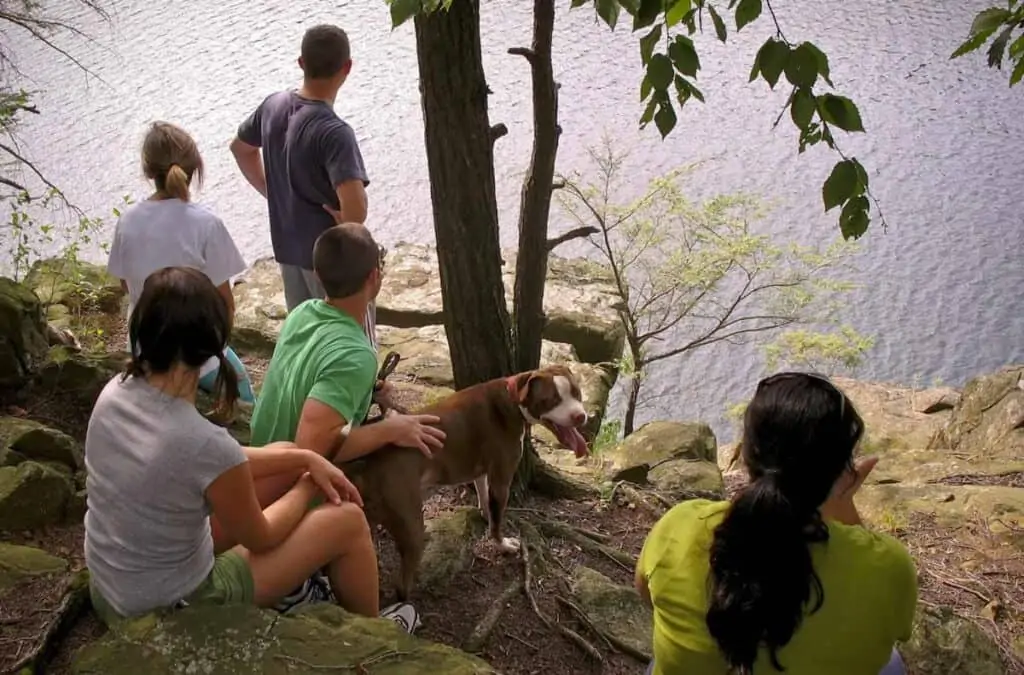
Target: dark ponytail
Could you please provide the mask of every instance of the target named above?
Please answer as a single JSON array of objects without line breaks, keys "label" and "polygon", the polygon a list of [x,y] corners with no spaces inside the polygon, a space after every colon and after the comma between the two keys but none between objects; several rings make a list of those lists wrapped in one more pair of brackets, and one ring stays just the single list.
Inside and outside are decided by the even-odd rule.
[{"label": "dark ponytail", "polygon": [[215,383],[214,391],[216,399],[221,402],[223,406],[229,410],[233,410],[236,403],[239,397],[239,386],[238,374],[228,361],[222,349],[217,355],[219,365],[217,377]]},{"label": "dark ponytail", "polygon": [[734,675],[751,675],[761,647],[766,648],[775,670],[784,670],[777,652],[791,640],[806,612],[817,612],[825,600],[822,584],[813,567],[810,545],[828,541],[828,532],[819,511],[841,473],[852,465],[852,453],[863,425],[846,397],[824,378],[788,372],[762,381],[746,412],[741,450],[751,482],[737,493],[722,521],[714,531],[710,552],[710,604],[705,618],[708,629]]}]

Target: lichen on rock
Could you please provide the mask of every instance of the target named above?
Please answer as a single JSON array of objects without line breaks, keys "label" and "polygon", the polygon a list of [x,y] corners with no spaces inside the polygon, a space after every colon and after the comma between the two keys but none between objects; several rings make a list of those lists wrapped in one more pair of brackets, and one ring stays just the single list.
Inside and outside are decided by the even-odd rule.
[{"label": "lichen on rock", "polygon": [[24,579],[39,576],[64,572],[68,567],[67,561],[36,548],[0,542],[0,592],[6,591]]},{"label": "lichen on rock", "polygon": [[28,530],[61,522],[65,516],[66,505],[73,492],[73,481],[69,476],[36,462],[26,461],[14,467],[0,467],[0,530],[15,531]]},{"label": "lichen on rock", "polygon": [[0,417],[0,449],[11,449],[23,458],[44,462],[49,461],[59,462],[73,470],[81,469],[84,465],[82,450],[77,441],[62,432],[33,421],[15,417]]},{"label": "lichen on rock", "polygon": [[8,278],[0,278],[0,387],[17,387],[33,375],[45,359],[48,349],[42,305],[37,297],[29,288]]}]

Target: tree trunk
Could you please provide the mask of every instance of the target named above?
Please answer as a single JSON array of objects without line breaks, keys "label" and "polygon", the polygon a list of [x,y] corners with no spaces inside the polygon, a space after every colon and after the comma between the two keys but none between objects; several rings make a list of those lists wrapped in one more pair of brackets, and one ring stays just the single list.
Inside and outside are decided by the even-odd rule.
[{"label": "tree trunk", "polygon": [[634,432],[635,418],[641,384],[641,372],[634,372],[631,378],[628,397],[623,426],[623,439]]},{"label": "tree trunk", "polygon": [[457,389],[513,373],[510,322],[502,278],[494,170],[492,133],[487,110],[488,89],[481,59],[479,0],[461,0],[452,4],[450,9],[416,16],[415,22],[421,97],[445,325]]},{"label": "tree trunk", "polygon": [[[542,334],[545,323],[543,300],[548,260],[548,223],[557,150],[560,132],[557,122],[557,85],[553,78],[552,45],[555,12],[554,0],[535,0],[532,48],[512,48],[509,53],[525,57],[531,67],[534,138],[531,162],[522,187],[519,223],[519,241],[514,289],[514,338],[515,370],[519,372],[538,368],[540,360]],[[533,478],[536,456],[527,438],[513,491],[518,497],[525,493]]]}]

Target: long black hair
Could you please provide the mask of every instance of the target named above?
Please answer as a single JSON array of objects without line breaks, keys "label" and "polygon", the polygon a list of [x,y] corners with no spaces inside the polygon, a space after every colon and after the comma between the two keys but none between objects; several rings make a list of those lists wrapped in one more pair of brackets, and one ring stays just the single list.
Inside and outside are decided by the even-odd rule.
[{"label": "long black hair", "polygon": [[129,318],[129,335],[132,357],[124,377],[168,373],[177,363],[196,370],[212,357],[218,357],[219,369],[215,388],[217,397],[229,407],[234,405],[239,395],[237,374],[223,355],[230,332],[230,317],[227,303],[207,276],[200,271],[189,267],[166,267],[154,272],[145,280],[142,292]]},{"label": "long black hair", "polygon": [[824,592],[813,566],[809,545],[828,540],[828,531],[818,511],[843,471],[852,470],[853,452],[863,432],[863,422],[849,399],[826,378],[802,373],[781,373],[762,380],[745,412],[741,451],[751,481],[734,498],[722,522],[715,528],[710,554],[710,604],[706,617],[708,629],[735,675],[751,675],[761,646],[768,648],[773,667],[783,671],[777,652],[791,640],[804,617],[805,606],[816,612],[824,601]]}]

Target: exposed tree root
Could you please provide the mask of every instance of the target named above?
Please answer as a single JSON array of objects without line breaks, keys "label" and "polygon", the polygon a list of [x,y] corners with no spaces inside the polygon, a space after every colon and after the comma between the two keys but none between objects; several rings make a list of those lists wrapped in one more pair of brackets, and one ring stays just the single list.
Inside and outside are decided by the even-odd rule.
[{"label": "exposed tree root", "polygon": [[633,485],[626,481],[619,481],[613,487],[608,500],[614,501],[616,494],[621,493],[630,502],[644,508],[656,516],[659,517],[674,505],[670,500],[652,491],[639,492]]},{"label": "exposed tree root", "polygon": [[617,549],[612,548],[592,538],[585,533],[574,527],[548,519],[536,518],[530,520],[546,535],[550,537],[559,537],[571,542],[592,553],[605,556],[631,573],[636,567],[636,559],[629,554]]},{"label": "exposed tree root", "polygon": [[82,614],[89,604],[88,586],[80,576],[75,576],[70,581],[59,604],[52,613],[52,617],[40,633],[35,645],[15,663],[9,672],[16,673],[26,672],[33,673],[45,672],[46,661],[58,641],[74,624]]},{"label": "exposed tree root", "polygon": [[506,606],[523,587],[523,582],[516,580],[508,586],[500,596],[496,599],[487,612],[475,627],[463,646],[463,650],[470,653],[477,653],[481,651],[495,628]]},{"label": "exposed tree root", "polygon": [[584,625],[603,640],[609,647],[635,659],[646,665],[652,658],[650,654],[645,653],[622,641],[612,634],[606,632],[597,627],[583,609],[576,604],[561,596],[557,596],[556,600],[571,611]]},{"label": "exposed tree root", "polygon": [[520,521],[520,531],[524,572],[524,588],[532,609],[537,616],[548,629],[558,631],[596,661],[603,662],[603,658],[599,650],[584,638],[574,631],[548,617],[540,608],[532,589],[533,575],[532,567],[535,563],[539,567],[542,563],[541,549],[534,543],[540,540],[540,535],[535,527],[529,521]]},{"label": "exposed tree root", "polygon": [[595,487],[566,475],[553,467],[548,463],[537,457],[530,483],[531,490],[536,494],[555,499],[564,499],[578,501],[599,498],[599,492]]}]

